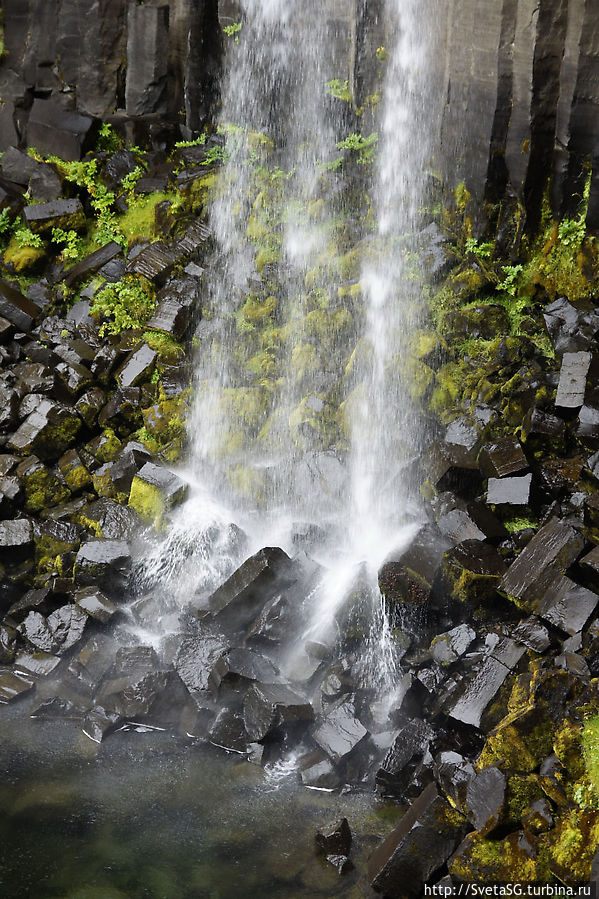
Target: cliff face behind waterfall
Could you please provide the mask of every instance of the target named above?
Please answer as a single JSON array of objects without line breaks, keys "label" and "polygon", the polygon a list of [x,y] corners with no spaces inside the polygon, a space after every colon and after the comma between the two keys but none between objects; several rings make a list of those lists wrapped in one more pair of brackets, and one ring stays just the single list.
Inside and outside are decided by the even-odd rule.
[{"label": "cliff face behind waterfall", "polygon": [[[554,212],[569,215],[581,194],[585,178],[583,163],[590,162],[594,170],[587,224],[593,229],[599,228],[599,25],[593,0],[454,0],[447,7],[445,57],[438,60],[438,93],[444,100],[442,131],[447,182],[451,188],[463,180],[477,200],[494,202],[511,193],[524,200],[534,225],[538,218],[543,190],[551,175]],[[39,120],[56,92],[84,116],[107,118],[116,114],[134,133],[149,116],[174,121],[184,118],[186,129],[196,131],[218,103],[218,79],[223,49],[220,24],[235,24],[241,16],[233,0],[154,0],[141,4],[127,0],[4,0],[4,53],[0,67],[0,151],[18,143],[41,144]],[[331,56],[339,62],[339,79],[348,78],[357,105],[371,91],[370,74],[361,63],[366,48],[384,45],[386,25],[374,0],[353,0],[349,4],[330,2],[322,4],[330,34]],[[353,37],[348,53],[347,34]]]}]

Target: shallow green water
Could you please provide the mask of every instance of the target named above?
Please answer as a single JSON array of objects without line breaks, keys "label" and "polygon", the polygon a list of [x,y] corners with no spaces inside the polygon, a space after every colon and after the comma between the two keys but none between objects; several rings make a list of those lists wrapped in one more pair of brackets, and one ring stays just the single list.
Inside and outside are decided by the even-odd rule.
[{"label": "shallow green water", "polygon": [[[377,805],[371,794],[338,796],[302,789],[293,776],[265,778],[260,768],[207,748],[185,744],[163,733],[118,733],[100,747],[85,738],[76,722],[43,722],[26,719],[5,720],[0,723],[0,895],[4,899],[138,899],[249,899],[265,896],[283,899],[324,896],[363,897],[365,861],[371,849],[390,825],[389,810]],[[314,854],[314,834],[318,827],[344,814],[361,834],[352,851],[356,871],[342,878]]]}]

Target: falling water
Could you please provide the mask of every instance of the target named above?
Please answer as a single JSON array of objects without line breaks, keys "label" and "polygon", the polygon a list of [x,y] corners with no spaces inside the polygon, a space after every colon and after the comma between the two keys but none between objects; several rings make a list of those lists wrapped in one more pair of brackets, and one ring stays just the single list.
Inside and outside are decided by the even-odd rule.
[{"label": "falling water", "polygon": [[[424,3],[413,0],[388,0],[385,11],[386,45],[375,51],[383,100],[354,114],[347,100],[330,94],[350,91],[352,0],[291,4],[286,0],[244,0],[238,42],[229,39],[219,132],[227,147],[218,151],[227,160],[215,179],[210,216],[215,248],[207,267],[207,292],[197,338],[195,387],[197,402],[190,431],[192,498],[173,518],[168,536],[145,560],[139,575],[140,590],[160,595],[160,627],[190,599],[201,604],[241,561],[261,546],[274,544],[296,553],[294,535],[310,530],[317,535],[308,550],[324,569],[304,603],[302,633],[292,635],[284,667],[291,678],[302,668],[307,643],[322,643],[332,647],[342,631],[363,634],[361,667],[368,683],[388,693],[398,678],[394,642],[376,577],[382,561],[409,541],[418,525],[419,511],[405,471],[421,445],[418,411],[410,397],[409,341],[419,321],[424,276],[418,264],[418,231],[422,227],[426,171],[431,162],[435,129],[429,70],[434,49]],[[378,161],[368,164],[376,134],[362,148],[360,158],[340,157],[341,142],[369,120],[378,131]]]}]

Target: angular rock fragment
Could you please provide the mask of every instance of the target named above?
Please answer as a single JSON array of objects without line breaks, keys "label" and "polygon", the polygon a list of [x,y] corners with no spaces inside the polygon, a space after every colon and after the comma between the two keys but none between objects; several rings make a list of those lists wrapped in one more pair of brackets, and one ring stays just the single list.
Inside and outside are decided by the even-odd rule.
[{"label": "angular rock fragment", "polygon": [[108,624],[112,619],[118,610],[117,606],[108,599],[98,588],[92,587],[88,587],[77,591],[75,594],[74,599],[76,606],[92,618],[103,624]]},{"label": "angular rock fragment", "polygon": [[260,742],[266,739],[273,739],[278,734],[300,726],[305,726],[314,720],[314,712],[309,701],[295,693],[284,685],[268,685],[254,684],[248,691],[244,699],[243,712],[246,732],[252,741]]},{"label": "angular rock fragment", "polygon": [[5,704],[31,691],[34,687],[33,681],[25,677],[9,671],[0,672],[0,704]]},{"label": "angular rock fragment", "polygon": [[209,689],[209,680],[210,674],[219,658],[225,654],[229,648],[228,642],[221,634],[208,631],[197,636],[184,637],[179,648],[177,655],[173,664],[179,675],[192,695],[205,692]]},{"label": "angular rock fragment", "polygon": [[145,520],[155,522],[161,521],[167,512],[185,499],[188,491],[188,484],[172,472],[147,461],[137,474],[133,477],[128,504]]},{"label": "angular rock fragment", "polygon": [[26,519],[0,521],[0,555],[3,559],[12,561],[18,559],[28,552],[33,544],[33,528],[31,522]]},{"label": "angular rock fragment", "polygon": [[85,613],[72,604],[68,604],[53,612],[47,619],[37,612],[31,611],[19,627],[19,632],[30,644],[43,652],[59,655],[63,654],[73,647],[81,638],[88,619]]},{"label": "angular rock fragment", "polygon": [[575,583],[567,577],[559,576],[548,587],[538,613],[544,619],[568,634],[573,635],[580,633],[595,609],[599,600],[599,595],[584,587]]},{"label": "angular rock fragment", "polygon": [[337,764],[350,754],[355,747],[367,736],[368,731],[356,717],[352,702],[345,699],[328,711],[324,719],[312,732],[312,737],[315,743]]},{"label": "angular rock fragment", "polygon": [[284,681],[278,670],[269,659],[251,650],[239,648],[231,650],[218,658],[209,676],[209,687],[216,694],[222,685],[248,684],[253,681],[257,681],[263,684],[279,684]]},{"label": "angular rock fragment", "polygon": [[23,214],[28,228],[35,234],[50,234],[55,227],[66,231],[70,230],[79,231],[86,229],[86,221],[84,211],[81,203],[78,199],[68,200],[59,199],[51,202],[25,207]]},{"label": "angular rock fragment", "polygon": [[489,478],[488,482],[487,501],[490,505],[511,506],[525,506],[529,504],[532,479],[532,474],[528,474],[520,477]]},{"label": "angular rock fragment", "polygon": [[327,856],[331,855],[348,857],[351,851],[352,839],[351,831],[347,818],[343,818],[338,822],[318,832],[315,837],[316,850],[318,854]]},{"label": "angular rock fragment", "polygon": [[443,634],[436,636],[433,640],[430,647],[430,651],[433,658],[436,662],[442,665],[447,664],[451,664],[459,659],[467,650],[470,645],[476,638],[476,632],[466,624],[462,624]]},{"label": "angular rock fragment", "polygon": [[157,355],[145,342],[141,347],[133,352],[127,359],[123,365],[116,373],[116,377],[119,383],[123,387],[132,387],[150,378]]},{"label": "angular rock fragment", "polygon": [[473,540],[465,540],[443,556],[442,566],[434,586],[435,593],[447,593],[455,602],[482,604],[494,597],[501,578],[505,571],[505,564],[495,548],[488,544]]},{"label": "angular rock fragment", "polygon": [[525,652],[525,647],[517,647],[513,643],[512,650],[509,654],[513,663],[510,667],[491,655],[484,659],[481,665],[473,674],[468,676],[461,685],[457,692],[445,703],[444,710],[449,717],[466,724],[476,727],[480,726],[483,715],[496,696],[499,690],[510,673],[511,669]]},{"label": "angular rock fragment", "polygon": [[440,517],[437,521],[437,524],[441,533],[453,541],[458,542],[469,539],[476,540],[484,540],[486,535],[474,522],[470,517],[467,512],[459,509],[455,509]]},{"label": "angular rock fragment", "polygon": [[98,586],[103,587],[109,591],[118,593],[123,590],[127,580],[131,563],[131,555],[128,544],[124,541],[116,540],[95,540],[83,544],[77,554],[74,569],[75,582],[83,586]]},{"label": "angular rock fragment", "polygon": [[[411,719],[400,727],[390,748],[376,773],[376,781],[377,789],[382,795],[399,798],[403,798],[406,789],[410,783],[415,771],[421,766],[426,756],[430,757],[429,748],[434,735],[431,727],[421,719]],[[429,778],[432,780],[432,770]]]},{"label": "angular rock fragment", "polygon": [[466,798],[468,786],[475,774],[474,766],[458,753],[451,751],[443,751],[434,760],[434,772],[435,778],[441,790],[450,801],[462,814],[466,814]]},{"label": "angular rock fragment", "polygon": [[243,718],[239,713],[227,708],[223,708],[218,714],[208,733],[208,739],[213,745],[231,752],[243,754],[247,751],[248,743],[248,739],[244,725]]},{"label": "angular rock fragment", "polygon": [[123,719],[117,713],[108,713],[100,706],[96,705],[88,714],[85,719],[82,730],[84,734],[96,743],[100,743],[122,723]]},{"label": "angular rock fragment", "polygon": [[553,519],[540,529],[512,564],[498,586],[498,590],[518,606],[526,611],[534,613],[543,601],[548,587],[579,555],[584,545],[584,539],[573,528],[557,519]]},{"label": "angular rock fragment", "polygon": [[88,255],[75,265],[70,268],[63,276],[64,283],[69,287],[89,277],[110,261],[122,253],[122,247],[114,241],[110,241],[99,249]]},{"label": "angular rock fragment", "polygon": [[421,794],[401,820],[398,826],[370,857],[367,874],[374,890],[389,896],[399,896],[414,899],[422,894],[425,884],[444,865],[463,839],[469,828],[468,822],[439,795],[435,784],[431,784]]},{"label": "angular rock fragment", "polygon": [[491,766],[477,772],[468,785],[466,797],[467,816],[476,830],[483,836],[488,835],[499,825],[504,815],[507,796],[507,777],[496,767]]},{"label": "angular rock fragment", "polygon": [[25,297],[16,289],[4,281],[0,280],[0,315],[21,331],[26,332],[30,331],[34,321],[41,311],[39,306]]},{"label": "angular rock fragment", "polygon": [[486,445],[481,449],[478,459],[478,463],[482,473],[487,478],[502,478],[525,470],[529,465],[520,443],[516,437],[508,437]]},{"label": "angular rock fragment", "polygon": [[72,444],[81,427],[81,420],[69,409],[48,399],[44,399],[19,427],[7,444],[9,448],[23,455],[35,454],[42,460],[58,458]]},{"label": "angular rock fragment", "polygon": [[512,632],[512,636],[515,641],[538,653],[544,652],[549,646],[551,642],[547,629],[536,616],[533,616],[521,622]]},{"label": "angular rock fragment", "polygon": [[58,466],[64,478],[68,488],[74,493],[79,491],[89,486],[92,482],[92,476],[82,461],[77,450],[73,449],[63,454],[58,461]]},{"label": "angular rock fragment", "polygon": [[75,112],[66,110],[55,98],[35,100],[28,120],[27,133],[27,145],[36,147],[42,154],[55,155],[64,160],[80,160],[93,138],[93,119]]},{"label": "angular rock fragment", "polygon": [[192,311],[198,300],[198,289],[196,284],[186,279],[181,279],[168,285],[160,291],[157,297],[157,309],[148,324],[149,328],[161,331],[178,339],[182,338],[190,324]]},{"label": "angular rock fragment", "polygon": [[560,376],[555,403],[557,408],[576,409],[583,405],[585,396],[587,376],[589,371],[592,357],[590,352],[581,351],[576,353],[565,353],[562,359],[562,364],[560,372]]},{"label": "angular rock fragment", "polygon": [[222,617],[226,616],[237,629],[245,628],[277,590],[294,580],[294,570],[290,559],[284,551],[276,547],[266,547],[245,561],[211,596],[209,602],[213,614]]}]

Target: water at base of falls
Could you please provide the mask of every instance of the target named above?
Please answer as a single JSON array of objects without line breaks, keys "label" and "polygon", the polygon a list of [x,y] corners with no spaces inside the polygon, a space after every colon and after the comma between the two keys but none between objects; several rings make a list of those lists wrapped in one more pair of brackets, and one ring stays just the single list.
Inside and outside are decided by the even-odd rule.
[{"label": "water at base of falls", "polygon": [[297,10],[285,0],[245,0],[239,40],[229,46],[220,120],[222,169],[213,176],[210,222],[215,237],[197,339],[194,412],[185,475],[192,485],[190,500],[171,515],[166,536],[145,552],[137,571],[133,629],[157,646],[180,627],[182,613],[201,617],[209,611],[209,597],[245,559],[265,546],[279,546],[292,557],[303,552],[306,575],[293,596],[295,620],[271,653],[285,676],[309,689],[315,659],[330,660],[350,651],[363,685],[391,708],[400,673],[395,635],[377,579],[381,563],[410,544],[422,518],[409,473],[423,443],[416,395],[411,387],[420,362],[410,352],[410,341],[419,325],[426,277],[419,259],[418,231],[426,224],[426,171],[434,156],[435,106],[430,82],[435,32],[422,30],[423,6],[415,0],[387,0],[383,16],[385,46],[371,46],[376,91],[357,112],[351,77],[344,81],[355,38],[355,3],[337,3],[335,17],[310,0]]}]

